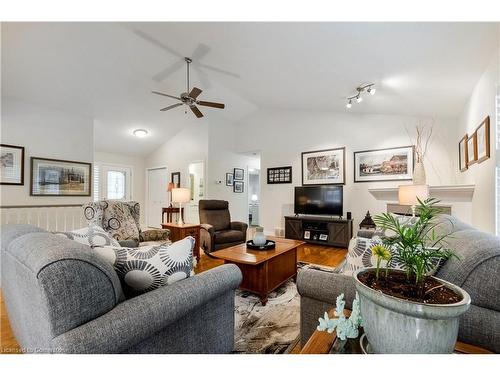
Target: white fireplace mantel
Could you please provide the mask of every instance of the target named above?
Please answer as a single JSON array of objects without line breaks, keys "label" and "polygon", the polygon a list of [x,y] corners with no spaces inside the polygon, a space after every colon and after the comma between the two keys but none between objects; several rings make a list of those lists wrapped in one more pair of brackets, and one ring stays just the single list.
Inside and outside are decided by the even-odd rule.
[{"label": "white fireplace mantel", "polygon": [[[448,185],[446,186],[429,186],[429,192],[431,197],[438,199],[444,202],[471,202],[474,192],[475,185]],[[378,200],[390,202],[398,202],[398,187],[392,187],[390,188],[369,188],[368,191]]]}]

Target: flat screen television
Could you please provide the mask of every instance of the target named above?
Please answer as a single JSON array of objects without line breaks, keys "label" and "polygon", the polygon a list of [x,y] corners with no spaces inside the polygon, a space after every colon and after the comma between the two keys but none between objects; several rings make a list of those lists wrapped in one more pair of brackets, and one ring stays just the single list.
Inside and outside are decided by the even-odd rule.
[{"label": "flat screen television", "polygon": [[295,187],[295,191],[294,210],[295,214],[324,215],[339,216],[343,215],[343,186],[303,186],[301,187]]}]

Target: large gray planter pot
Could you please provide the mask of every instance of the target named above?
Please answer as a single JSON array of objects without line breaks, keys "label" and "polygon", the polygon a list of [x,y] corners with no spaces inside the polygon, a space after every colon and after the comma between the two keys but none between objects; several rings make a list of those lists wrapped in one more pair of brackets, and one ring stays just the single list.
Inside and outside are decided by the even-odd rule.
[{"label": "large gray planter pot", "polygon": [[408,301],[387,295],[366,286],[357,279],[359,275],[375,268],[359,269],[354,273],[355,285],[359,295],[361,312],[364,329],[371,347],[377,353],[415,353],[419,354],[432,353],[453,353],[457,338],[459,323],[459,317],[469,309],[471,300],[469,294],[462,289],[441,279],[436,279],[464,297],[460,302],[453,304],[424,304]]}]

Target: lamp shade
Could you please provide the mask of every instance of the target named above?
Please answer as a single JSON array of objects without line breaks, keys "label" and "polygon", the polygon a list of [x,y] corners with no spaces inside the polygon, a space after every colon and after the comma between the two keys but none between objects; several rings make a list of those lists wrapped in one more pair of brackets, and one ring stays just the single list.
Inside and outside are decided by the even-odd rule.
[{"label": "lamp shade", "polygon": [[176,188],[172,189],[172,201],[178,203],[185,203],[190,202],[190,189],[186,188]]},{"label": "lamp shade", "polygon": [[404,205],[414,206],[418,204],[417,198],[423,201],[429,197],[429,189],[428,185],[401,185],[399,187],[398,194],[399,204]]}]

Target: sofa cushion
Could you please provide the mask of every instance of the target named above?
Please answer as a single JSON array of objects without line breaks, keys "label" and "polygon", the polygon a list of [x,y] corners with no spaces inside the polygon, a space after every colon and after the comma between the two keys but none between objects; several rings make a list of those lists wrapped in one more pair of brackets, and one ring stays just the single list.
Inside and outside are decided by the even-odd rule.
[{"label": "sofa cushion", "polygon": [[113,246],[120,247],[120,244],[105,231],[101,228],[95,224],[91,224],[87,227],[67,232],[51,232],[57,235],[62,236],[75,241],[91,247],[102,246]]},{"label": "sofa cushion", "polygon": [[114,267],[119,277],[126,295],[130,297],[147,292],[189,277],[193,275],[193,254],[192,252],[195,241],[191,236],[171,244],[165,244],[157,246],[146,246],[135,248],[113,247],[114,246],[97,247],[94,249],[95,253]]},{"label": "sofa cushion", "polygon": [[86,219],[89,224],[92,223],[100,227],[103,227],[104,210],[105,210],[108,204],[106,201],[98,201],[96,202],[88,202],[82,206],[85,219]]},{"label": "sofa cushion", "polygon": [[139,230],[135,221],[130,211],[129,206],[122,202],[114,201],[107,201],[108,205],[104,212],[103,229],[112,235],[112,237],[119,241],[122,240],[133,239],[139,241]]},{"label": "sofa cushion", "polygon": [[216,243],[220,244],[221,243],[227,243],[243,241],[245,240],[245,233],[240,231],[234,230],[221,230],[223,231],[219,231],[215,232],[215,239]]},{"label": "sofa cushion", "polygon": [[498,287],[500,284],[500,238],[474,229],[455,231],[452,236],[447,239],[448,247],[453,250],[458,257],[449,259],[441,268],[436,276],[455,284],[465,289],[470,295],[473,304],[479,306],[500,311],[500,300],[498,297]]}]

